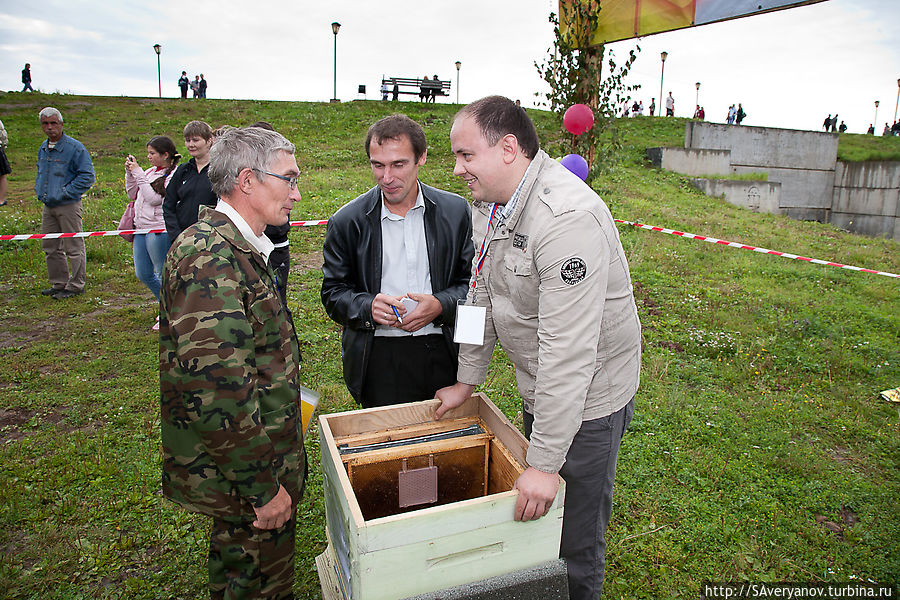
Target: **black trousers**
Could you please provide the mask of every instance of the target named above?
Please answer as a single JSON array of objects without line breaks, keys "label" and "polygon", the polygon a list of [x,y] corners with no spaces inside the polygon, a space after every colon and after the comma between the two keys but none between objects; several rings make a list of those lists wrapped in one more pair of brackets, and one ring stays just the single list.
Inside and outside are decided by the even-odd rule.
[{"label": "black trousers", "polygon": [[453,357],[443,334],[419,336],[389,337],[375,336],[359,403],[366,408],[419,401],[433,398],[437,389],[456,383],[457,360]]},{"label": "black trousers", "polygon": [[[566,483],[566,489],[560,552],[560,557],[566,559],[570,600],[598,600],[601,596],[605,572],[605,534],[612,512],[612,497],[617,457],[622,438],[632,419],[634,408],[634,398],[626,406],[611,415],[583,422],[570,447],[564,464],[559,473]],[[526,437],[530,438],[534,417],[523,409],[523,421]]]}]

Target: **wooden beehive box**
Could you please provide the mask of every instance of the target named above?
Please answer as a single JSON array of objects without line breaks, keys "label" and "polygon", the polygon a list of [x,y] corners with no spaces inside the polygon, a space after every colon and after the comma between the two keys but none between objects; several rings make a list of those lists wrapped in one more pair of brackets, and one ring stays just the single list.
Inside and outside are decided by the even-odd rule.
[{"label": "wooden beehive box", "polygon": [[[534,522],[515,522],[513,516],[518,493],[511,487],[524,469],[527,441],[484,394],[476,394],[435,423],[432,418],[438,400],[319,416],[320,448],[324,480],[328,548],[342,593],[347,600],[396,600],[443,589],[538,565],[557,558],[563,514],[564,481],[548,514]],[[398,507],[398,478],[405,458],[409,470],[437,467],[437,501],[405,508]],[[410,440],[474,426],[485,432],[419,442]]]}]

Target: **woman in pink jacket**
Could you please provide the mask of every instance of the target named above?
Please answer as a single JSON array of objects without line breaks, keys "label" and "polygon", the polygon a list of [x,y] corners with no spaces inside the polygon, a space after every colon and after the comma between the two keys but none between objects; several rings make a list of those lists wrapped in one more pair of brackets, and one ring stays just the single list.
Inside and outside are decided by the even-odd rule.
[{"label": "woman in pink jacket", "polygon": [[[136,229],[162,229],[162,233],[152,233],[135,235],[133,243],[133,255],[136,275],[150,290],[159,301],[160,295],[160,280],[169,244],[168,236],[165,229],[162,205],[165,194],[165,187],[168,183],[180,158],[172,140],[165,136],[155,136],[147,143],[147,157],[151,167],[143,171],[132,154],[127,157],[125,163],[125,185],[128,196],[135,201],[135,213],[134,220]],[[158,317],[153,329],[158,329]]]}]

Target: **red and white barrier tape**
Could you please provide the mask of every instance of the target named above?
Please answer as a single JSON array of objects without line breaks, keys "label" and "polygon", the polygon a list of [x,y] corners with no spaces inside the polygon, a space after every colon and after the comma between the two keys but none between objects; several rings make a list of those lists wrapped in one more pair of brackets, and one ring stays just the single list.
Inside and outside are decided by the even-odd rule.
[{"label": "red and white barrier tape", "polygon": [[[158,227],[157,229],[114,230],[106,231],[79,232],[35,234],[22,234],[18,235],[0,234],[0,241],[15,241],[64,238],[82,238],[154,233],[162,233],[167,230]],[[296,227],[301,227],[321,225],[326,224],[328,220],[316,220],[312,221],[291,221],[290,225]]]},{"label": "red and white barrier tape", "polygon": [[[750,250],[760,253],[773,255],[828,266],[880,275],[900,279],[900,275],[888,272],[880,271],[811,258],[789,253],[718,239],[640,223],[614,219],[618,223],[692,239],[699,240],[740,249]],[[0,235],[0,241],[15,241],[45,239],[98,237],[132,234],[161,233],[165,229],[139,229],[135,230],[120,230],[66,233],[28,234],[14,235],[4,234]],[[290,225],[294,227],[307,227],[327,224],[327,220],[291,221]]]},{"label": "red and white barrier tape", "polygon": [[811,258],[798,255],[719,239],[711,237],[698,235],[644,224],[636,222],[632,222],[615,219],[615,222],[634,226],[640,228],[708,242],[746,250],[751,250],[759,253],[776,255],[781,257],[851,270],[881,275],[894,278],[900,278],[898,274],[880,271]]}]

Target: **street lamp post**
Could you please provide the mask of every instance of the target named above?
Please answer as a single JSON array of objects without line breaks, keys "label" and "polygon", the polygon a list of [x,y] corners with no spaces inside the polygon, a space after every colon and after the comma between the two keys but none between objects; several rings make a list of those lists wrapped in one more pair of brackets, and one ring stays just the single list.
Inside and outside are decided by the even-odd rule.
[{"label": "street lamp post", "polygon": [[696,94],[695,103],[699,108],[699,91],[701,84],[700,82],[696,82],[695,87],[696,85]]},{"label": "street lamp post", "polygon": [[[457,72],[457,96],[456,98],[457,102],[455,103],[459,104],[459,79],[460,75],[459,74],[461,66],[461,62],[456,60],[455,64]],[[900,83],[900,80],[898,80],[898,83]]]},{"label": "street lamp post", "polygon": [[660,114],[662,117],[664,104],[663,97],[663,90],[664,68],[665,62],[668,55],[666,51],[660,53],[662,64],[661,70],[660,93],[660,106]]},{"label": "street lamp post", "polygon": [[877,99],[875,102],[874,100],[875,108],[875,115],[873,123],[873,127],[877,127],[878,122],[877,119],[877,113],[880,102]]},{"label": "street lamp post", "polygon": [[900,106],[900,79],[897,80],[898,86],[898,92],[897,101],[895,104],[895,110],[894,121],[897,122],[898,106]]},{"label": "street lamp post", "polygon": [[337,22],[333,22],[331,25],[334,36],[334,80],[333,97],[331,100],[332,103],[340,102],[336,94],[336,45],[337,35],[341,26],[341,24]]},{"label": "street lamp post", "polygon": [[161,46],[157,42],[153,47],[158,59],[158,76],[159,94],[159,98],[161,98],[161,77],[160,60]]}]

